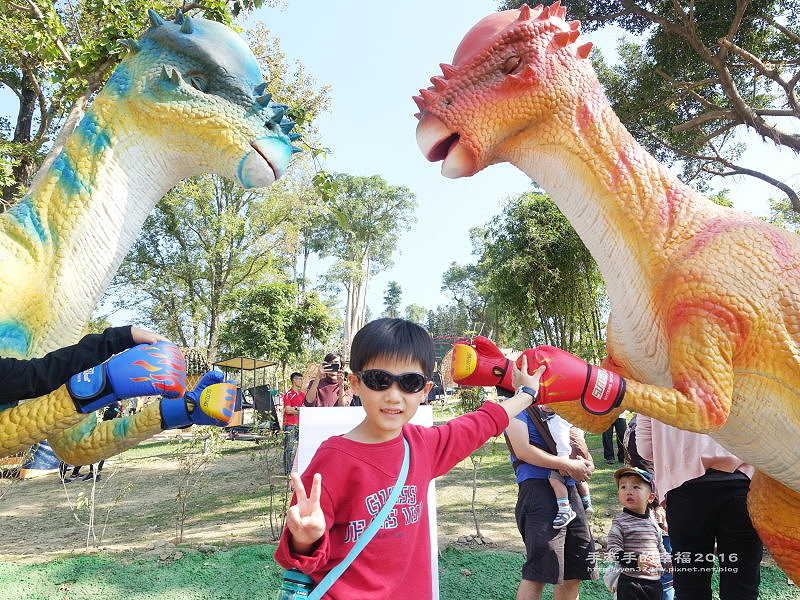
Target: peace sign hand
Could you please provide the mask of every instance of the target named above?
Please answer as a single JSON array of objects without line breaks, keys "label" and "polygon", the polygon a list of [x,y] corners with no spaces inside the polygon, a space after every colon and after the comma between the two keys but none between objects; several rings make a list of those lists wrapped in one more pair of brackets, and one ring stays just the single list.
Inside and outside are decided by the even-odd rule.
[{"label": "peace sign hand", "polygon": [[322,537],[326,529],[325,516],[320,504],[322,474],[316,473],[313,478],[310,495],[306,495],[306,491],[298,473],[294,472],[290,475],[293,485],[297,502],[287,510],[286,524],[291,534],[290,545],[294,553],[308,555],[312,553],[314,544]]}]

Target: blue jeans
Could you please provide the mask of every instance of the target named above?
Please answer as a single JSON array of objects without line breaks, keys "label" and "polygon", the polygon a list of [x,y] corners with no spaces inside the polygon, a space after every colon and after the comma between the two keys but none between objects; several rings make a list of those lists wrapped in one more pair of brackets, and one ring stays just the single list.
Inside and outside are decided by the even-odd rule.
[{"label": "blue jeans", "polygon": [[284,425],[283,431],[284,439],[283,460],[284,470],[286,475],[290,474],[293,464],[299,436],[299,425]]}]

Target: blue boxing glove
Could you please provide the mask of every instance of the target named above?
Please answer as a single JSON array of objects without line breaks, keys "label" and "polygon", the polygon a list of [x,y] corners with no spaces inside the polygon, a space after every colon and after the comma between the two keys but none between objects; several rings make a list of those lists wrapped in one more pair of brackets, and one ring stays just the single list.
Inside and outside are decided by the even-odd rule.
[{"label": "blue boxing glove", "polygon": [[186,387],[185,360],[180,348],[169,342],[158,342],[154,344],[142,344],[127,350],[111,358],[104,363],[72,376],[65,385],[78,411],[82,413],[90,413],[119,399],[156,395],[177,398],[183,396]]},{"label": "blue boxing glove", "polygon": [[173,400],[163,398],[160,405],[162,425],[162,429],[180,428],[189,426],[193,424],[202,425],[211,425],[223,427],[229,424],[234,414],[236,395],[236,384],[230,381],[224,381],[224,375],[219,371],[210,371],[203,376],[193,390],[185,395],[183,399]]}]

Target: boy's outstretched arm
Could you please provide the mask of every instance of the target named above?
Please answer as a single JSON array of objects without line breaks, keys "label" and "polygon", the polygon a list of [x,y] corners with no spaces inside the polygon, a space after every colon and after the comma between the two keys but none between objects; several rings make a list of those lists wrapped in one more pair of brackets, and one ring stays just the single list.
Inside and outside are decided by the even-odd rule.
[{"label": "boy's outstretched arm", "polygon": [[[512,383],[515,389],[525,386],[538,391],[540,379],[546,367],[541,365],[533,374],[529,374],[528,367],[527,356],[523,355],[521,358],[521,368],[519,368],[512,361]],[[505,409],[510,419],[512,419],[518,414],[530,406],[535,399],[526,393],[518,393],[499,404]]]},{"label": "boy's outstretched arm", "polygon": [[326,529],[325,516],[320,504],[322,475],[318,473],[314,475],[310,495],[307,495],[304,486],[298,473],[292,472],[291,479],[293,484],[297,502],[289,508],[287,512],[286,525],[290,532],[289,545],[292,552],[303,555],[312,555],[315,544],[323,535]]}]

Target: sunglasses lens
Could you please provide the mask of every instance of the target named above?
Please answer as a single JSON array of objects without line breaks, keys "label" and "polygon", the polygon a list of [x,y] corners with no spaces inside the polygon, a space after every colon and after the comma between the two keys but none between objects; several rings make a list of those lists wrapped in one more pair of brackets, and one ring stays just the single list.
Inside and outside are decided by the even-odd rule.
[{"label": "sunglasses lens", "polygon": [[377,391],[382,391],[387,389],[391,386],[394,379],[390,373],[380,370],[375,369],[371,370],[368,370],[361,373],[361,379],[368,388]]},{"label": "sunglasses lens", "polygon": [[399,385],[402,390],[407,393],[416,393],[422,390],[425,384],[425,377],[418,373],[407,373],[396,377]]}]

